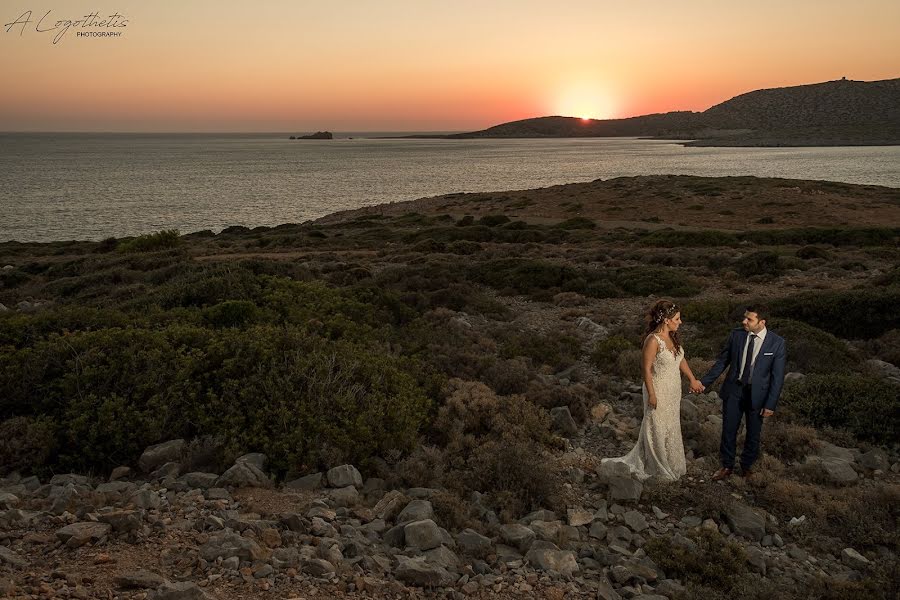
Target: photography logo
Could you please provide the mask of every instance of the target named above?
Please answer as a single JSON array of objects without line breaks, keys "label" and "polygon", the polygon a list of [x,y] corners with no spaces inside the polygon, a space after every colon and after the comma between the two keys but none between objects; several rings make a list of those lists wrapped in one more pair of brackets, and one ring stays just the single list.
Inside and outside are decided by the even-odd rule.
[{"label": "photography logo", "polygon": [[5,34],[13,34],[17,33],[21,36],[30,33],[45,35],[55,45],[72,33],[78,38],[87,39],[113,39],[122,37],[130,19],[116,11],[111,14],[105,15],[97,11],[74,18],[61,18],[50,10],[42,14],[28,9],[12,20],[3,24],[3,30]]}]

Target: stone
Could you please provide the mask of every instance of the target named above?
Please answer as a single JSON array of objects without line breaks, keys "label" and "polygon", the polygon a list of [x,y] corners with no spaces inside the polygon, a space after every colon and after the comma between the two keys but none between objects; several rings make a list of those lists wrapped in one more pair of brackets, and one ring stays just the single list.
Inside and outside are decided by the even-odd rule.
[{"label": "stone", "polygon": [[728,525],[736,534],[743,536],[758,542],[760,542],[766,533],[765,524],[765,518],[748,506],[740,502],[735,501],[730,503],[725,510],[725,518]]},{"label": "stone", "polygon": [[640,532],[648,528],[648,524],[643,514],[637,511],[632,510],[625,513],[623,516],[625,523],[635,532]]},{"label": "stone", "polygon": [[334,489],[329,492],[329,496],[336,506],[341,507],[351,507],[357,505],[360,500],[360,496],[356,488],[352,485],[341,488]]},{"label": "stone", "polygon": [[594,513],[581,507],[575,507],[567,510],[567,521],[570,526],[577,527],[590,524],[594,519]]},{"label": "stone", "polygon": [[164,464],[152,472],[150,478],[154,480],[165,480],[171,478],[177,478],[181,472],[181,464],[175,461],[171,461]]},{"label": "stone", "polygon": [[808,456],[805,464],[819,470],[826,478],[829,482],[840,485],[846,485],[851,484],[857,481],[859,476],[853,468],[851,463],[839,458]]},{"label": "stone", "polygon": [[267,552],[254,541],[231,531],[223,531],[210,535],[208,541],[200,547],[200,554],[203,559],[212,562],[219,558],[225,559],[235,557],[242,561],[249,561],[264,560],[267,556]]},{"label": "stone", "polygon": [[579,566],[577,562],[575,553],[571,551],[548,548],[533,548],[526,554],[526,559],[535,567],[546,572],[558,574],[564,576],[570,576],[579,571]]},{"label": "stone", "polygon": [[576,327],[580,330],[585,332],[590,335],[592,340],[595,341],[609,336],[609,332],[608,328],[586,317],[582,316],[576,320]]},{"label": "stone", "polygon": [[455,579],[444,567],[428,564],[423,557],[413,558],[402,556],[397,556],[398,565],[394,572],[395,577],[408,585],[423,587],[437,587],[453,585]]},{"label": "stone", "polygon": [[602,540],[607,537],[608,531],[606,525],[598,521],[592,522],[589,532],[589,537]]},{"label": "stone", "polygon": [[110,525],[106,523],[94,522],[77,522],[66,526],[56,531],[57,538],[71,548],[76,548],[91,542],[95,543],[105,538],[112,529]]},{"label": "stone", "polygon": [[124,478],[131,476],[131,469],[127,466],[120,466],[113,469],[110,475],[109,480],[111,482],[117,481]]},{"label": "stone", "polygon": [[607,578],[604,577],[597,581],[596,598],[598,600],[621,600],[621,595],[617,593]]},{"label": "stone", "polygon": [[301,567],[303,572],[320,577],[328,574],[335,573],[336,569],[329,561],[319,558],[310,558],[302,560]]},{"label": "stone", "polygon": [[699,410],[696,404],[691,400],[687,398],[683,398],[681,401],[681,408],[680,408],[682,420],[689,422],[697,422],[699,419]]},{"label": "stone", "polygon": [[328,470],[326,474],[326,479],[330,487],[341,488],[348,486],[353,486],[358,489],[363,488],[363,480],[361,475],[354,465],[345,464]]},{"label": "stone", "polygon": [[503,542],[517,549],[521,552],[527,552],[530,547],[536,538],[536,534],[532,529],[520,524],[508,524],[501,527],[499,533]]},{"label": "stone", "polygon": [[293,490],[313,491],[322,487],[323,474],[318,472],[284,483],[285,488]]},{"label": "stone", "polygon": [[219,476],[215,473],[191,472],[183,475],[178,479],[190,488],[201,489],[205,490],[215,486]]},{"label": "stone", "polygon": [[486,537],[471,529],[466,529],[456,535],[456,542],[459,550],[465,555],[477,558],[483,558],[491,552],[492,544],[491,539]]},{"label": "stone", "polygon": [[747,562],[751,570],[762,575],[765,575],[767,571],[767,562],[764,552],[751,546],[746,549],[745,553],[747,556]]},{"label": "stone", "polygon": [[401,511],[396,520],[398,524],[402,524],[429,519],[433,519],[434,513],[431,502],[427,500],[416,499],[409,502],[403,510]]},{"label": "stone", "polygon": [[219,477],[215,485],[218,487],[247,487],[270,488],[274,485],[267,475],[251,463],[247,462],[239,462],[234,465]]},{"label": "stone", "polygon": [[125,533],[135,531],[141,528],[142,521],[139,513],[134,510],[117,510],[104,513],[100,513],[97,518],[100,522],[105,523],[111,526],[112,530],[118,533]]},{"label": "stone", "polygon": [[263,453],[248,453],[239,457],[235,460],[235,464],[244,462],[251,464],[261,471],[264,470],[267,462],[267,456]]},{"label": "stone", "polygon": [[591,418],[594,423],[599,424],[604,422],[612,412],[612,408],[608,404],[600,403],[591,408]]},{"label": "stone", "polygon": [[162,585],[154,592],[149,596],[149,600],[211,600],[211,597],[201,588],[192,582],[184,582],[168,583]]},{"label": "stone", "polygon": [[844,548],[841,553],[841,561],[846,565],[857,570],[862,569],[870,565],[870,561],[852,548]]},{"label": "stone", "polygon": [[443,540],[441,532],[438,526],[430,519],[423,519],[425,520],[416,521],[409,523],[404,526],[404,535],[406,545],[419,550],[428,550],[440,546]]},{"label": "stone", "polygon": [[28,560],[12,550],[4,546],[0,546],[0,564],[7,564],[17,568],[26,568],[30,566],[30,564]]},{"label": "stone", "polygon": [[900,367],[894,365],[888,362],[876,359],[870,359],[865,361],[865,365],[882,377],[890,379],[900,379]]},{"label": "stone", "polygon": [[608,479],[609,489],[609,495],[610,499],[618,501],[628,501],[637,502],[640,498],[643,491],[643,484],[639,481],[629,476],[627,477],[613,476]]},{"label": "stone", "polygon": [[0,492],[0,509],[7,510],[16,507],[20,502],[19,497],[11,493],[4,492]]},{"label": "stone", "polygon": [[566,406],[555,407],[550,410],[550,415],[553,429],[566,437],[571,437],[578,433],[578,428],[567,405]]},{"label": "stone", "polygon": [[690,528],[694,528],[702,526],[703,520],[701,517],[693,515],[687,515],[680,520],[680,523],[685,527]]},{"label": "stone", "polygon": [[146,489],[135,492],[129,499],[127,502],[137,508],[144,509],[155,509],[160,506],[161,500],[158,494],[151,490]]},{"label": "stone", "polygon": [[143,472],[150,473],[160,466],[168,462],[180,462],[185,448],[185,441],[182,439],[175,439],[148,447],[144,451],[138,461],[139,466]]},{"label": "stone", "polygon": [[816,456],[823,458],[834,458],[849,463],[853,463],[856,459],[856,455],[858,451],[854,449],[841,447],[824,441],[819,441],[820,445],[816,452]]},{"label": "stone", "polygon": [[391,490],[386,493],[376,504],[373,508],[374,517],[386,521],[393,521],[403,509],[407,503],[407,499],[404,494],[396,490]]},{"label": "stone", "polygon": [[448,569],[456,569],[460,564],[460,559],[454,552],[442,544],[436,548],[429,550],[425,552],[425,557],[428,563]]},{"label": "stone", "polygon": [[866,469],[886,471],[890,469],[890,464],[887,456],[885,452],[879,449],[874,449],[863,454],[859,458],[858,463]]},{"label": "stone", "polygon": [[142,569],[139,570],[125,571],[117,575],[114,579],[114,583],[121,589],[142,589],[157,588],[166,582],[165,578],[158,574]]}]

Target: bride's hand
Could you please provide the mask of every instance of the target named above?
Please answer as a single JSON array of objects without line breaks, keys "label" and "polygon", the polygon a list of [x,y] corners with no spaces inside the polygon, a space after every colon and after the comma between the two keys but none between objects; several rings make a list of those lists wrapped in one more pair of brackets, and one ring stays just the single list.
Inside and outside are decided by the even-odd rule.
[{"label": "bride's hand", "polygon": [[701,393],[705,391],[705,387],[700,381],[695,379],[691,382],[690,387],[690,391],[693,393]]},{"label": "bride's hand", "polygon": [[657,400],[655,396],[649,396],[648,399],[648,404],[651,409],[655,409],[657,406]]}]

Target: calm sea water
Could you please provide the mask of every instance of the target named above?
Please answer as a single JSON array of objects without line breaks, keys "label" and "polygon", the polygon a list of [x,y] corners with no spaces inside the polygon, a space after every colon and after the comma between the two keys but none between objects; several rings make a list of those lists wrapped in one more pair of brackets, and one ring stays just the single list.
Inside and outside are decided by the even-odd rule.
[{"label": "calm sea water", "polygon": [[174,228],[184,233],[205,229],[219,230],[230,225],[253,226],[303,222],[338,210],[447,193],[520,189],[645,174],[748,175],[828,180],[900,187],[900,147],[820,148],[685,148],[675,143],[621,138],[526,140],[397,140],[342,137],[331,141],[293,141],[278,135],[0,134],[0,241],[44,241],[117,237]]}]

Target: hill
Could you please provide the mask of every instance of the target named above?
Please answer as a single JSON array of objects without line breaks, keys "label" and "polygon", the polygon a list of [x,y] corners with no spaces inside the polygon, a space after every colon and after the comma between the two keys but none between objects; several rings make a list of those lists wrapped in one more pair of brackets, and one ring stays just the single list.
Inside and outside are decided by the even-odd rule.
[{"label": "hill", "polygon": [[609,120],[588,120],[571,117],[555,116],[532,118],[502,124],[480,131],[444,136],[451,139],[545,137],[608,137],[631,136],[696,140],[689,145],[725,146],[838,145],[900,145],[900,79],[866,82],[843,80],[822,83],[752,91],[718,104],[703,112],[680,111]]}]

